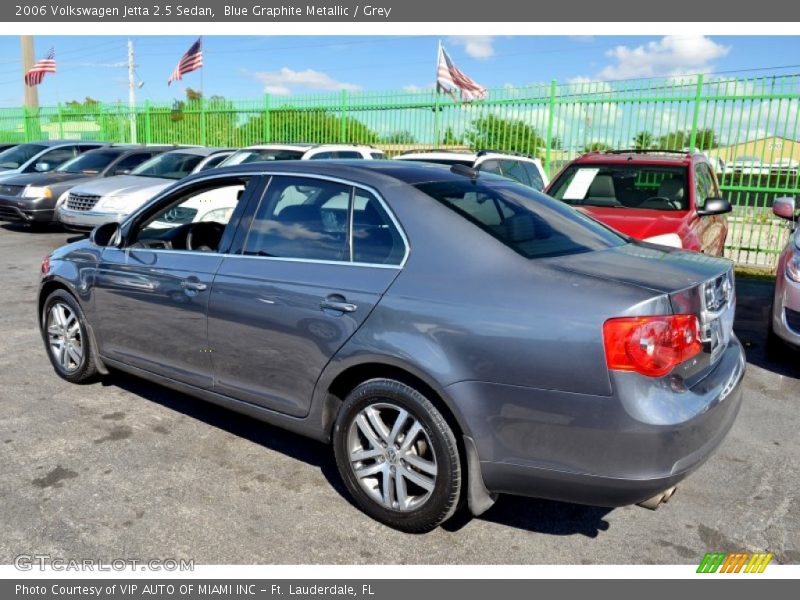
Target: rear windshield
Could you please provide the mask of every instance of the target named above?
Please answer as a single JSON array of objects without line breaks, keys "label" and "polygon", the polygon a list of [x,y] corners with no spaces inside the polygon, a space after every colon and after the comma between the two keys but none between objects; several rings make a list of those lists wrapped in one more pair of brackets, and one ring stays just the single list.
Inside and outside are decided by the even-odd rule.
[{"label": "rear windshield", "polygon": [[234,153],[225,160],[220,166],[228,166],[256,162],[282,160],[300,160],[305,151],[285,149],[244,149]]},{"label": "rear windshield", "polygon": [[470,179],[416,184],[415,187],[504,244],[526,258],[541,258],[561,256],[605,249],[625,244],[627,239],[586,216],[526,186],[490,176],[484,177],[473,183]]},{"label": "rear windshield", "polygon": [[675,211],[688,210],[689,200],[685,167],[677,167],[642,165],[573,165],[567,168],[549,188],[548,193],[553,197],[573,206],[588,206],[626,209],[630,208],[666,211]]}]

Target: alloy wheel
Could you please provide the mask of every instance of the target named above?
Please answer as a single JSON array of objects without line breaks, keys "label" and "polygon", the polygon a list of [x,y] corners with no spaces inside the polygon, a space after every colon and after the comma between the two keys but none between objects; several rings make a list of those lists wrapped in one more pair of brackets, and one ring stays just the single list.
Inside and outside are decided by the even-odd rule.
[{"label": "alloy wheel", "polygon": [[402,512],[412,511],[423,505],[430,497],[436,486],[438,467],[430,440],[420,421],[405,409],[387,402],[372,403],[362,409],[351,422],[348,430],[347,443],[350,465],[360,485],[372,499],[386,508]]},{"label": "alloy wheel", "polygon": [[56,302],[48,309],[46,327],[49,350],[54,359],[66,373],[72,373],[80,369],[84,352],[82,334],[77,314],[66,303]]}]

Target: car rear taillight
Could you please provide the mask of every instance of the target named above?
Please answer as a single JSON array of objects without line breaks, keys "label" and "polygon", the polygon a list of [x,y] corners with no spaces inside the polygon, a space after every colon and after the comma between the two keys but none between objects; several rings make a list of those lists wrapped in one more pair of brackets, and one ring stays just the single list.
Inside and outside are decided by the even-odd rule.
[{"label": "car rear taillight", "polygon": [[699,336],[699,325],[697,317],[693,315],[682,314],[667,316],[649,316],[616,318],[606,321],[603,326],[604,343],[607,365],[610,370],[633,371],[651,377],[659,377],[667,374],[676,366],[699,353],[702,349],[702,343]]},{"label": "car rear taillight", "polygon": [[41,267],[41,272],[43,275],[48,273],[50,266],[50,256],[48,255],[42,260]]}]

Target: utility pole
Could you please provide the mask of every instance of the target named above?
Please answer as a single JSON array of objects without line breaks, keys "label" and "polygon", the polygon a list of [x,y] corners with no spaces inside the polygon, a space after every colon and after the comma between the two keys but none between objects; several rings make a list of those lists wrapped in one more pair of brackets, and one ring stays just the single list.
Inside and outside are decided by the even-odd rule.
[{"label": "utility pole", "polygon": [[[29,35],[20,35],[23,78],[26,73],[32,68],[35,62],[34,44],[33,37]],[[25,107],[31,110],[35,113],[39,106],[38,95],[38,88],[35,86],[29,86],[25,84],[23,79],[24,96],[24,101]]]},{"label": "utility pole", "polygon": [[128,73],[129,95],[129,110],[130,132],[130,141],[133,145],[137,143],[136,103],[135,92],[136,85],[135,76],[134,48],[132,39],[128,39]]}]

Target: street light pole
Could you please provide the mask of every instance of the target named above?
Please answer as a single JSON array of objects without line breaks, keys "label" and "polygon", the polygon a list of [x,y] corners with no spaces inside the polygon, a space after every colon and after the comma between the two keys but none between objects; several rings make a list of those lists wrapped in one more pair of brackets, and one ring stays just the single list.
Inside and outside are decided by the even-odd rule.
[{"label": "street light pole", "polygon": [[130,132],[130,141],[133,145],[137,143],[136,105],[135,90],[136,86],[135,75],[134,49],[132,39],[128,39],[128,74],[129,96],[129,110]]},{"label": "street light pole", "polygon": [[33,36],[27,35],[20,36],[23,80],[24,96],[24,103],[26,107],[34,112],[38,109],[38,88],[35,86],[29,86],[24,83],[24,76],[33,66],[35,62],[34,43]]}]

